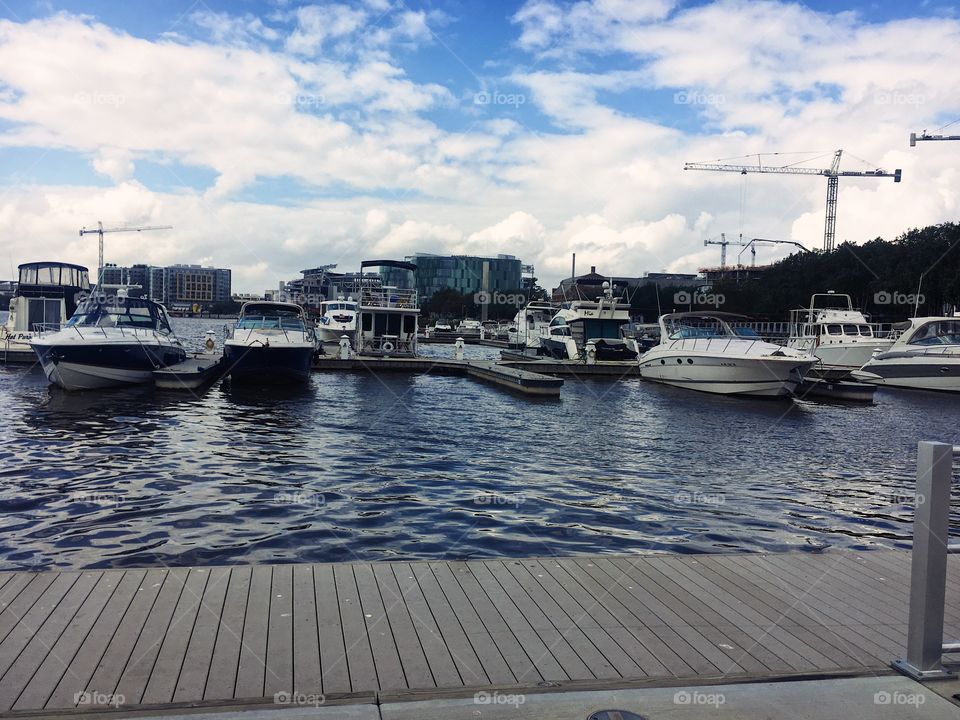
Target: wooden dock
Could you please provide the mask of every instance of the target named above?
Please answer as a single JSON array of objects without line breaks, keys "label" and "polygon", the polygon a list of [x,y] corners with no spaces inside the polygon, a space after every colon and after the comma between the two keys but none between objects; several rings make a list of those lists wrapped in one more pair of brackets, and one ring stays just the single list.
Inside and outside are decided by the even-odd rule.
[{"label": "wooden dock", "polygon": [[[483,560],[466,562],[416,562],[132,569],[0,574],[0,714],[94,706],[231,706],[274,702],[274,695],[293,692],[323,698],[324,703],[435,697],[493,688],[599,688],[712,683],[805,676],[881,675],[905,649],[910,554],[896,551],[820,553],[622,556]],[[951,555],[946,608],[946,637],[960,637],[959,559]]]}]

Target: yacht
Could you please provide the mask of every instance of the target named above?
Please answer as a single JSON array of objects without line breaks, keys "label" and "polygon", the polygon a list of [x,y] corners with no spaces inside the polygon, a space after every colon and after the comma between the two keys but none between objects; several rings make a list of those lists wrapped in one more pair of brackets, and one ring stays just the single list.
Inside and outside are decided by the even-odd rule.
[{"label": "yacht", "polygon": [[468,337],[480,337],[482,326],[479,320],[465,319],[458,324],[456,331],[459,336]]},{"label": "yacht", "polygon": [[352,297],[342,298],[320,303],[320,315],[316,329],[319,342],[339,342],[342,336],[346,336],[352,342],[356,332],[357,322],[357,304]]},{"label": "yacht", "polygon": [[639,357],[640,375],[645,379],[685,388],[719,394],[733,394],[766,397],[790,396],[817,360],[814,356],[804,352],[740,335],[729,324],[741,317],[727,313],[703,312],[667,313],[659,319],[661,341]]},{"label": "yacht", "polygon": [[83,266],[57,262],[32,262],[18,266],[18,283],[16,293],[10,301],[8,319],[0,328],[0,362],[36,362],[36,355],[29,344],[43,330],[49,331],[59,329],[76,311],[78,303],[90,293],[89,270]]},{"label": "yacht", "polygon": [[518,312],[506,330],[507,340],[511,349],[540,351],[541,346],[541,337],[548,334],[550,322],[561,307],[556,304],[545,301],[531,301]]},{"label": "yacht", "polygon": [[[360,295],[358,305],[359,325],[354,341],[354,351],[359,355],[386,357],[414,357],[417,353],[417,336],[420,310],[415,282],[416,265],[407,262],[387,260],[373,260],[361,262],[360,278]],[[439,333],[442,323],[435,327]]]},{"label": "yacht", "polygon": [[610,282],[603,282],[604,295],[595,301],[578,300],[563,303],[550,322],[546,332],[541,334],[540,343],[546,354],[558,359],[577,359],[581,357],[587,343],[592,342],[596,348],[596,360],[635,360],[639,352],[636,340],[622,337],[621,327],[630,323],[629,304],[613,298]]},{"label": "yacht", "polygon": [[182,344],[172,331],[165,308],[160,304],[147,299],[127,297],[121,289],[115,296],[96,291],[81,303],[62,329],[42,332],[29,343],[39,359],[48,380],[67,390],[82,390],[153,382],[153,372],[183,361],[187,356]]},{"label": "yacht", "polygon": [[244,381],[305,380],[309,377],[317,348],[315,331],[309,322],[302,307],[293,303],[264,301],[252,301],[243,304],[231,337],[224,341],[227,371],[233,381]]},{"label": "yacht", "polygon": [[883,386],[960,392],[960,317],[923,317],[910,319],[905,325],[904,331],[889,349],[878,353],[863,365],[861,369],[852,373],[857,380]]},{"label": "yacht", "polygon": [[870,323],[862,312],[855,310],[850,295],[832,292],[811,295],[809,307],[791,311],[790,315],[788,347],[815,355],[820,361],[814,371],[818,374],[839,377],[858,369],[876,353],[889,349],[895,343],[891,331],[879,325]]}]

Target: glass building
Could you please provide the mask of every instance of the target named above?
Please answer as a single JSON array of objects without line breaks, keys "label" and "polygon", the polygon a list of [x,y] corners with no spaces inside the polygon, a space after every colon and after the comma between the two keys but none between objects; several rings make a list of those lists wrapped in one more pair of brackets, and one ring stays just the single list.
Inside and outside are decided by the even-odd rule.
[{"label": "glass building", "polygon": [[102,270],[103,284],[108,285],[135,285],[142,289],[132,293],[164,304],[173,311],[194,312],[207,309],[214,304],[229,301],[231,297],[231,270],[223,268],[203,267],[199,265],[176,265],[161,267],[138,264],[127,267],[108,264]]},{"label": "glass building", "polygon": [[[451,288],[463,294],[473,294],[484,290],[488,292],[506,292],[515,291],[522,287],[522,265],[519,259],[510,255],[499,255],[495,257],[485,257],[458,255],[447,256],[419,253],[405,259],[417,266],[416,281],[421,301],[428,300],[437,291],[447,288]],[[486,273],[486,285],[483,281]]]}]

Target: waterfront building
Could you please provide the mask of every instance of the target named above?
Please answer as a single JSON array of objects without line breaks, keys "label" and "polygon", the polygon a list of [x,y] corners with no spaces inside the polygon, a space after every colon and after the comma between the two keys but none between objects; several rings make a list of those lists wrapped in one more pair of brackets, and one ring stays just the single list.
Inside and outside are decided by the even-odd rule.
[{"label": "waterfront building", "polygon": [[562,280],[552,292],[552,297],[555,302],[579,299],[593,299],[603,294],[603,282],[610,282],[615,296],[622,296],[627,289],[651,285],[659,287],[691,287],[698,284],[698,275],[687,273],[646,273],[640,277],[620,276],[608,276],[597,273],[596,266],[591,266],[589,273]]},{"label": "waterfront building", "polygon": [[128,285],[139,286],[139,296],[162,303],[171,310],[179,312],[200,312],[209,310],[212,305],[231,301],[231,269],[179,264],[164,267],[139,264],[120,266],[108,263],[102,270],[103,285]]},{"label": "waterfront building", "polygon": [[[407,261],[417,266],[416,278],[417,288],[421,301],[427,300],[440,290],[449,288],[461,293],[470,295],[483,291],[494,293],[515,291],[522,287],[524,267],[519,259],[511,255],[500,255],[488,257],[460,255],[444,256],[425,253],[417,253],[406,258]],[[531,276],[533,269],[531,265],[529,271]]]}]

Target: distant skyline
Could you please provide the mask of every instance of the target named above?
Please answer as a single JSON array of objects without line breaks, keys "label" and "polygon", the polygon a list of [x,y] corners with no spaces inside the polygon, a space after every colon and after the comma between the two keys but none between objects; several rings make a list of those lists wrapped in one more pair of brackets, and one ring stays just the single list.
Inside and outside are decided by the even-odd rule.
[{"label": "distant skyline", "polygon": [[[258,292],[322,263],[350,272],[365,258],[400,258],[417,252],[482,255],[512,254],[535,266],[543,287],[552,287],[569,274],[572,251],[579,267],[611,275],[694,271],[719,262],[719,248],[702,243],[721,234],[794,240],[816,249],[823,243],[824,178],[685,171],[682,163],[781,152],[764,163],[828,167],[834,150],[844,148],[843,169],[903,168],[903,183],[885,179],[840,179],[836,242],[891,238],[911,228],[957,219],[960,214],[960,143],[927,143],[908,148],[909,132],[960,131],[960,20],[956,6],[935,2],[673,2],[669,0],[532,1],[515,3],[358,1],[323,3],[220,1],[115,3],[0,0],[0,226],[9,272],[24,261],[59,260],[97,267],[96,237],[78,235],[79,228],[105,224],[173,225],[172,231],[107,236],[106,262],[211,265],[232,268],[235,292]],[[770,262],[791,252],[787,246],[758,248],[758,262]]]}]

